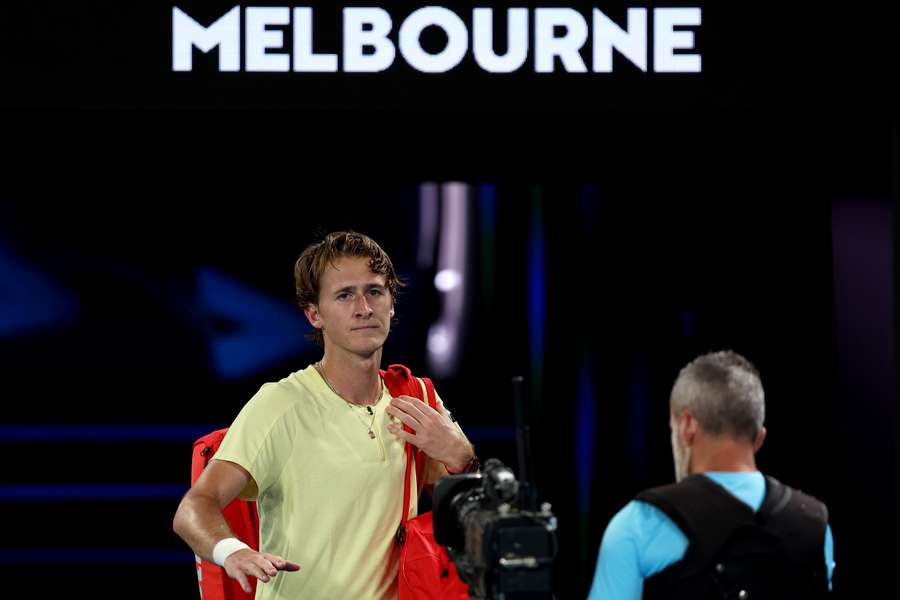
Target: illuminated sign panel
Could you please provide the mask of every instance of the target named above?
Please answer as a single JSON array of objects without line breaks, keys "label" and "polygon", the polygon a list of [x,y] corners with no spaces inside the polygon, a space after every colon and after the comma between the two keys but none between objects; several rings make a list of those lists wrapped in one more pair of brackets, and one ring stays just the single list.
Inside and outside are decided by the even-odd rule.
[{"label": "illuminated sign panel", "polygon": [[[235,6],[210,24],[204,26],[178,7],[172,8],[172,71],[193,71],[193,48],[208,53],[217,48],[219,72],[316,72],[375,73],[390,69],[400,57],[410,66],[421,73],[445,73],[457,67],[470,52],[479,68],[488,73],[510,73],[529,68],[537,73],[565,72],[570,73],[611,73],[614,49],[644,73],[648,71],[648,55],[652,53],[652,73],[701,73],[701,55],[695,51],[693,28],[701,26],[701,8],[629,8],[624,28],[594,7],[587,16],[575,8],[506,8],[506,51],[497,53],[494,36],[495,11],[491,8],[472,8],[469,21],[450,9],[439,6],[423,6],[403,18],[397,29],[397,45],[390,37],[396,21],[387,10],[377,7],[343,7],[342,12],[342,54],[314,52],[313,8],[309,7],[245,7]],[[420,42],[424,30],[435,27],[441,30],[447,42],[439,52],[428,52]],[[290,27],[291,43],[287,47],[284,27]],[[582,50],[590,57],[586,63]]]}]

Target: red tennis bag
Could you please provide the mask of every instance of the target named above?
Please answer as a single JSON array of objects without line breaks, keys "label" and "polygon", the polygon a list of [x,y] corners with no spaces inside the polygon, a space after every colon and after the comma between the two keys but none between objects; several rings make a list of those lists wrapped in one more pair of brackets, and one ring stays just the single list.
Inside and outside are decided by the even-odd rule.
[{"label": "red tennis bag", "polygon": [[[398,588],[400,600],[469,600],[468,587],[459,577],[455,566],[444,547],[436,542],[434,538],[432,512],[427,512],[412,519],[407,518],[410,501],[410,488],[411,468],[415,463],[417,482],[421,482],[426,458],[424,452],[407,443],[403,509],[397,539],[401,547]],[[395,364],[382,371],[382,376],[392,396],[409,395],[428,402],[431,408],[437,410],[436,396],[432,382],[427,378],[421,378],[426,387],[427,399],[423,397],[422,390],[418,381],[405,366]],[[410,428],[404,424],[404,430],[411,432]]]},{"label": "red tennis bag", "polygon": [[[222,567],[196,557],[197,576],[202,600],[251,600],[255,597],[256,579],[252,577],[248,579],[253,591],[249,594],[243,591],[238,581],[230,578]],[[259,550],[259,522],[256,504],[236,498],[223,509],[225,519],[234,535],[255,550]],[[195,483],[218,449],[227,431],[226,428],[211,433],[195,441],[193,445],[193,453],[191,477],[192,486]]]}]

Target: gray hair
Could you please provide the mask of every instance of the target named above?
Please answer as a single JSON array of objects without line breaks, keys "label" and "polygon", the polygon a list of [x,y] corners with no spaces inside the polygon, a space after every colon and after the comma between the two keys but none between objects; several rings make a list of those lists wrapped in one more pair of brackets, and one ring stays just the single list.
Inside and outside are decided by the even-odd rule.
[{"label": "gray hair", "polygon": [[703,430],[714,435],[727,434],[737,438],[744,438],[755,441],[763,426],[765,415],[764,393],[758,370],[746,358],[730,350],[705,354],[698,357],[681,370],[672,388],[670,399],[671,413],[678,413],[685,410],[697,419]]}]

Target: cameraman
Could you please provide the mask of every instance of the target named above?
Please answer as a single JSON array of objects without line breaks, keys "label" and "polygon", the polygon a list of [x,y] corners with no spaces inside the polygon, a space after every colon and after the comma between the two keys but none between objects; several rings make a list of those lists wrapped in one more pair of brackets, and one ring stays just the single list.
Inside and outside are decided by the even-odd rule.
[{"label": "cameraman", "polygon": [[833,544],[825,504],[758,472],[754,457],[764,441],[764,394],[757,369],[743,357],[729,350],[700,356],[681,370],[670,395],[671,439],[677,483],[644,491],[614,516],[603,537],[589,600],[692,599],[733,598],[751,600],[774,598],[812,598],[827,594],[831,587]]}]

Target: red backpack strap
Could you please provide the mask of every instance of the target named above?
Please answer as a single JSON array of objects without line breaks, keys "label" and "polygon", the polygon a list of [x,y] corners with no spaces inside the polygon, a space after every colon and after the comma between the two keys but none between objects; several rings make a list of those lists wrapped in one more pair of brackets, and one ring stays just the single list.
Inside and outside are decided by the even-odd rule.
[{"label": "red backpack strap", "polygon": [[[436,396],[432,381],[427,378],[420,378],[425,385],[426,393],[423,399],[422,387],[418,378],[414,377],[409,369],[403,365],[393,364],[380,373],[392,396],[408,395],[420,399],[436,410]],[[408,520],[408,514],[411,498],[410,490],[412,463],[415,462],[416,468],[417,482],[421,481],[425,464],[425,454],[407,442],[405,445],[406,461],[404,481],[404,492],[403,509],[401,515],[401,526],[398,534],[402,544],[403,531]],[[413,432],[407,425],[403,423],[403,429],[408,432]]]},{"label": "red backpack strap", "polygon": [[380,370],[380,374],[392,396],[409,395],[413,395],[410,384],[416,380],[409,369],[403,365],[397,364],[393,364],[384,370]]},{"label": "red backpack strap", "polygon": [[[411,383],[417,383],[410,370],[403,365],[393,364],[384,370],[380,370],[380,374],[392,397],[404,395],[415,395]],[[403,507],[401,515],[401,525],[398,531],[398,540],[401,536],[407,521],[410,502],[410,481],[413,447],[410,443],[405,443],[406,465],[405,469]],[[402,428],[409,433],[411,429],[404,423]]]},{"label": "red backpack strap", "polygon": [[430,407],[435,410],[438,410],[437,405],[436,397],[436,393],[432,381],[428,378],[424,377],[420,379],[425,384],[427,395],[427,401]]},{"label": "red backpack strap", "polygon": [[410,484],[411,466],[413,461],[412,456],[413,448],[411,444],[407,443],[406,446],[406,463],[404,481],[404,486],[403,507],[401,515],[401,524],[399,534],[401,543],[403,542],[402,533],[408,520],[408,514],[410,503]]}]

